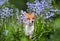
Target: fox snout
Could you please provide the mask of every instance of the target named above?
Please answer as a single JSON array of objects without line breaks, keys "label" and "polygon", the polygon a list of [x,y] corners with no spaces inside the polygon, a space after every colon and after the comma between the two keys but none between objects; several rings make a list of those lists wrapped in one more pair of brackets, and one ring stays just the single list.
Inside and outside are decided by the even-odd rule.
[{"label": "fox snout", "polygon": [[32,20],[29,20],[29,23],[34,23],[34,20],[30,21]]}]

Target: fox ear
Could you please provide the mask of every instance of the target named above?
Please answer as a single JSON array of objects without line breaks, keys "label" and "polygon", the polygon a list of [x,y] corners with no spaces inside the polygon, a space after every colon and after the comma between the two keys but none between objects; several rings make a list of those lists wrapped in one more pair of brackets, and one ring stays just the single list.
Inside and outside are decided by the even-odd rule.
[{"label": "fox ear", "polygon": [[32,12],[33,15],[36,15],[34,14],[36,13]]}]

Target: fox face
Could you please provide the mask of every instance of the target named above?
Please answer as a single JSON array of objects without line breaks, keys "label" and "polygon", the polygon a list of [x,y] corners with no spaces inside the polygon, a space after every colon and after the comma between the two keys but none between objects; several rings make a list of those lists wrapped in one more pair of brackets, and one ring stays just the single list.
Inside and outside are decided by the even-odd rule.
[{"label": "fox face", "polygon": [[28,23],[28,25],[32,25],[34,23],[35,19],[35,18],[34,14],[26,13],[26,20]]}]

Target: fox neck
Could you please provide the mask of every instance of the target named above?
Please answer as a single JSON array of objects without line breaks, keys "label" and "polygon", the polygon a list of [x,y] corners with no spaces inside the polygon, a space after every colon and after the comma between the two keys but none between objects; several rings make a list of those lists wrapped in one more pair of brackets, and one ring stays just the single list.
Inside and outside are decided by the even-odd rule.
[{"label": "fox neck", "polygon": [[28,26],[29,27],[34,26],[34,23],[27,23],[29,24],[24,24],[24,26]]}]

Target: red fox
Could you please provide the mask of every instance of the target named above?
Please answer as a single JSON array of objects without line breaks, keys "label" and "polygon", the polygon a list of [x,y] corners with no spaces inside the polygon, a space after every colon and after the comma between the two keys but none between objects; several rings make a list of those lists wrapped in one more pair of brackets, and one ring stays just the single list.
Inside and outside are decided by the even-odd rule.
[{"label": "red fox", "polygon": [[[25,22],[27,22],[27,24],[24,23],[24,25],[23,23],[25,35],[29,37],[31,40],[34,29],[34,25],[35,17],[33,13],[27,13],[25,14],[26,20]],[[24,19],[23,18],[23,20],[24,20]]]}]

